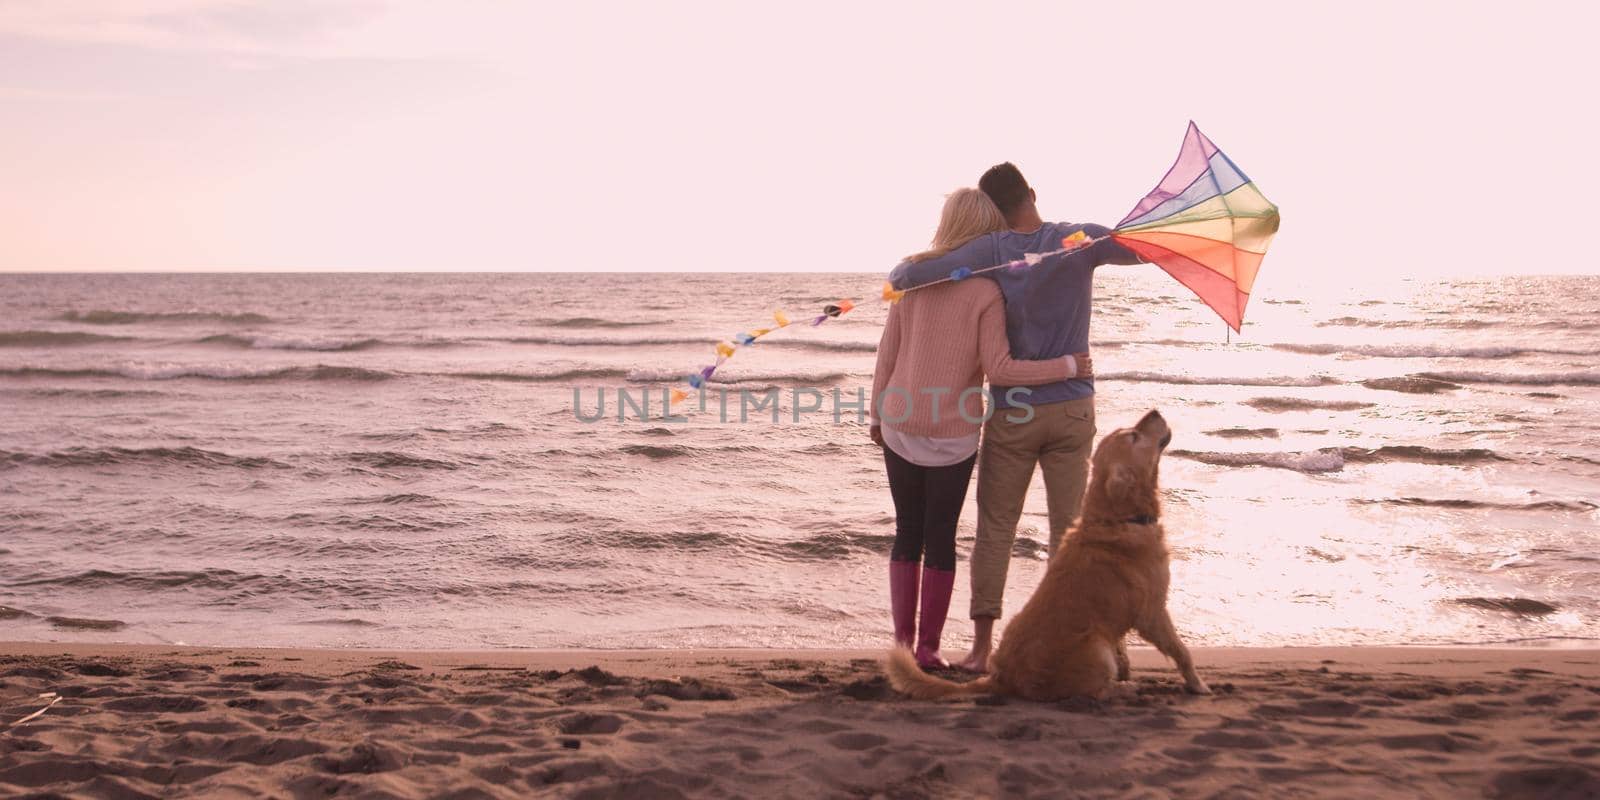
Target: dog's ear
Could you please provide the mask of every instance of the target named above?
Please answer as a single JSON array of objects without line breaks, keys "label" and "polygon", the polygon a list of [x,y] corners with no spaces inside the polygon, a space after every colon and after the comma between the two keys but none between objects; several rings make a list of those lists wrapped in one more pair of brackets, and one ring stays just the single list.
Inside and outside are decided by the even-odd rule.
[{"label": "dog's ear", "polygon": [[1132,502],[1138,489],[1139,482],[1137,476],[1132,468],[1124,464],[1117,464],[1112,467],[1106,478],[1105,485],[1105,492],[1107,500],[1118,506],[1124,506]]}]

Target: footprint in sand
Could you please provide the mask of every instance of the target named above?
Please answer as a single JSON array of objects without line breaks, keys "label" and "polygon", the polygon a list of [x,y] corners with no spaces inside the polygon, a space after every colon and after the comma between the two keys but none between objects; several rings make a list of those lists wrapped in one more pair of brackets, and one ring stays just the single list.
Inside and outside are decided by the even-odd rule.
[{"label": "footprint in sand", "polygon": [[126,677],[133,674],[131,670],[117,665],[95,661],[87,661],[74,664],[71,669],[80,675],[98,677]]},{"label": "footprint in sand", "polygon": [[613,734],[620,730],[624,721],[620,716],[609,714],[596,714],[585,712],[580,712],[557,719],[555,724],[560,733],[571,735],[596,734]]},{"label": "footprint in sand", "polygon": [[1238,732],[1223,730],[1215,730],[1199,734],[1192,738],[1192,744],[1208,747],[1238,749],[1269,749],[1284,743],[1265,733],[1249,732]]},{"label": "footprint in sand", "polygon": [[103,706],[111,710],[132,713],[186,713],[199,711],[207,705],[201,698],[185,695],[140,695],[107,701]]},{"label": "footprint in sand", "polygon": [[1582,765],[1557,765],[1530,769],[1507,771],[1499,773],[1492,779],[1490,796],[1499,800],[1530,800],[1552,798],[1590,798],[1600,796],[1600,776]]},{"label": "footprint in sand", "polygon": [[1419,750],[1448,753],[1478,751],[1486,749],[1483,745],[1459,733],[1452,732],[1448,734],[1433,733],[1380,737],[1378,741],[1380,745],[1388,749],[1403,750]]},{"label": "footprint in sand", "polygon": [[849,751],[861,751],[883,746],[888,743],[888,739],[882,735],[865,732],[841,732],[829,737],[827,741],[836,748]]},{"label": "footprint in sand", "polygon": [[317,758],[316,762],[324,771],[336,774],[366,774],[393,771],[406,766],[407,760],[401,753],[393,748],[373,742],[364,742],[354,746],[350,752],[342,758],[326,757]]},{"label": "footprint in sand", "polygon": [[848,730],[850,726],[822,719],[812,719],[794,726],[796,730],[807,733],[818,734],[825,734]]}]

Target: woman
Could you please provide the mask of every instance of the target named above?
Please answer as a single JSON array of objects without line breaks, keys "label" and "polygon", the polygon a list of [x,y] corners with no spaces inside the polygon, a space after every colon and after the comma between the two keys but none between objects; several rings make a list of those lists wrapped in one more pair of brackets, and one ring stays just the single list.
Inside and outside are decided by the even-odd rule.
[{"label": "woman", "polygon": [[[981,388],[985,376],[1002,385],[1034,385],[1089,375],[1088,353],[1040,361],[1011,359],[1001,292],[995,282],[978,277],[935,285],[911,292],[891,308],[878,351],[872,399],[872,439],[882,447],[896,512],[896,535],[890,562],[891,609],[897,645],[915,648],[916,661],[925,669],[949,667],[938,652],[955,578],[955,533],[978,450],[980,426],[986,412]],[[995,205],[980,189],[962,188],[947,197],[931,249],[910,258],[918,261],[943,255],[984,234],[1003,229],[1006,222]],[[916,624],[920,581],[921,625]]]}]

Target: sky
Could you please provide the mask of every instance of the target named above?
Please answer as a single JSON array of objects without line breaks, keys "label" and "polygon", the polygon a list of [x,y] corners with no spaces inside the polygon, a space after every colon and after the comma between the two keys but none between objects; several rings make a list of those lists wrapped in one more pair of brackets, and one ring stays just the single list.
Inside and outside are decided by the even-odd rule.
[{"label": "sky", "polygon": [[1046,219],[1114,223],[1163,176],[1191,118],[1281,207],[1283,224],[1261,274],[1347,283],[1383,277],[1600,272],[1585,246],[1597,172],[1592,77],[1600,72],[1591,35],[1600,14],[1578,3],[1017,3],[520,3],[507,0],[128,0],[0,0],[0,270],[490,270],[881,271],[928,243],[944,196],[1001,160],[1017,163],[1035,187]]}]

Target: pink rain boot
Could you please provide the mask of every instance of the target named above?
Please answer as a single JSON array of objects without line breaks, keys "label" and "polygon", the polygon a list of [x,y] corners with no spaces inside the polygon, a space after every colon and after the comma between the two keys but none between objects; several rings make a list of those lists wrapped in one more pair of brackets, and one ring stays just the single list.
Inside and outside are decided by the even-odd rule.
[{"label": "pink rain boot", "polygon": [[918,599],[920,563],[913,561],[902,561],[890,560],[890,579],[891,609],[893,621],[895,642],[899,646],[912,648],[915,631],[915,621]]},{"label": "pink rain boot", "polygon": [[923,570],[921,592],[921,616],[915,651],[916,662],[924,669],[944,669],[950,666],[939,653],[942,630],[945,623],[951,599],[956,572],[927,567]]}]

